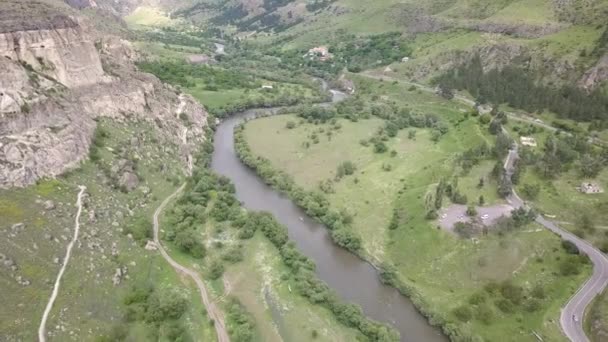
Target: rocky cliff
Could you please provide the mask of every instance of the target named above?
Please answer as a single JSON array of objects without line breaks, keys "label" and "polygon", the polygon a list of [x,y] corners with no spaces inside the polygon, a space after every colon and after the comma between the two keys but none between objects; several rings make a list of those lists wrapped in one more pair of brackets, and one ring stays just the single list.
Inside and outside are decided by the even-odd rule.
[{"label": "rocky cliff", "polygon": [[74,167],[87,158],[96,125],[95,119],[106,116],[115,120],[146,120],[155,124],[165,140],[161,143],[177,145],[186,173],[190,165],[192,152],[203,138],[207,112],[191,98],[162,83],[153,76],[138,72],[131,62],[137,57],[129,43],[116,37],[98,37],[82,20],[72,16],[49,15],[42,21],[33,21],[22,25],[5,21],[0,24],[0,89],[0,187],[26,186],[43,177],[54,177]]}]

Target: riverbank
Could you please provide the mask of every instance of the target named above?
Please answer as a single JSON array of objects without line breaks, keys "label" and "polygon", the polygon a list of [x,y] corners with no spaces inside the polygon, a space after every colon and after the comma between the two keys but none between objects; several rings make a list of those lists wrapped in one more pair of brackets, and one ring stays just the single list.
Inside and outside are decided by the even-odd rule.
[{"label": "riverbank", "polygon": [[[372,258],[389,264],[397,277],[389,277],[416,289],[425,300],[422,306],[428,307],[431,314],[441,312],[443,326],[476,333],[488,339],[497,338],[508,330],[516,340],[535,340],[534,332],[551,339],[560,340],[558,320],[560,307],[589,272],[588,266],[578,275],[564,278],[559,275],[559,259],[569,258],[560,247],[559,239],[536,226],[530,226],[523,230],[501,235],[491,234],[476,241],[464,241],[434,229],[425,217],[424,200],[425,196],[442,175],[454,173],[449,156],[467,148],[462,139],[454,140],[462,132],[474,132],[480,129],[474,127],[465,129],[465,122],[474,123],[470,117],[458,126],[454,126],[465,114],[445,108],[438,113],[450,113],[451,132],[439,141],[438,146],[448,146],[454,150],[428,164],[396,161],[400,159],[414,157],[419,149],[409,150],[400,144],[407,144],[408,132],[399,133],[392,144],[390,139],[385,157],[375,156],[369,147],[368,154],[362,153],[352,144],[337,145],[345,131],[346,123],[338,121],[344,132],[337,132],[327,125],[313,125],[293,117],[276,117],[257,120],[247,124],[257,134],[248,136],[247,140],[260,144],[253,154],[245,157],[245,162],[259,163],[265,158],[264,173],[270,174],[267,164],[276,172],[267,181],[271,183],[292,177],[298,187],[318,188],[319,181],[333,176],[338,164],[322,158],[318,150],[329,151],[334,155],[346,158],[354,149],[363,160],[352,159],[358,170],[334,185],[334,192],[326,195],[333,210],[340,211],[346,207],[356,213],[362,212],[355,207],[369,208],[369,213],[379,212],[386,225],[361,224],[362,229],[358,229],[360,217],[368,220],[368,215],[354,216],[353,231],[360,234],[363,248],[378,252],[380,246],[385,250]],[[493,282],[499,283],[510,280],[525,292],[532,291],[538,284],[546,294],[537,304],[541,307],[531,310],[515,308],[513,312],[506,312],[494,301],[472,304],[467,298],[484,295],[484,286]],[[459,318],[458,313],[463,305],[474,311],[483,309],[490,321],[478,316]],[[394,229],[389,229],[394,207],[403,211],[407,218]],[[410,104],[410,106],[441,106],[442,100],[432,97],[427,104]],[[264,148],[260,140],[273,141],[273,149]],[[331,140],[318,133],[320,129],[332,132]],[[398,86],[385,84],[382,92],[387,93]],[[313,131],[320,137],[318,143],[309,140]],[[281,174],[289,168],[307,172]],[[296,127],[288,129],[285,121],[295,121]],[[438,153],[436,145],[423,150]],[[394,169],[383,171],[384,164],[390,164]],[[390,157],[390,150],[397,150],[397,157]],[[476,189],[462,189],[473,195]],[[381,190],[374,195],[374,185]],[[383,245],[377,236],[387,242]],[[476,180],[468,183],[478,185]],[[283,191],[285,186],[278,182]],[[411,169],[412,164],[419,170]],[[402,89],[399,96],[404,97]]]}]

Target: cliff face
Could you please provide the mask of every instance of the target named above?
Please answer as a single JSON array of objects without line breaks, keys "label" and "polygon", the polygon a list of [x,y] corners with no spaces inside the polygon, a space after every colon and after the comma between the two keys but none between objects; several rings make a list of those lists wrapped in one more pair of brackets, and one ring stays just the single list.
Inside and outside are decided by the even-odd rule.
[{"label": "cliff face", "polygon": [[86,28],[86,24],[75,18],[64,17],[60,20],[24,25],[24,30],[18,30],[19,25],[0,26],[0,136],[0,187],[26,186],[43,177],[54,177],[74,167],[87,158],[89,149],[96,125],[95,118],[107,117],[117,120],[143,120],[153,122],[161,133],[164,140],[158,143],[178,145],[184,170],[188,171],[193,151],[204,138],[207,112],[190,97],[180,94],[151,75],[138,72],[131,62],[137,57],[129,43],[116,37],[105,37],[95,40],[95,33]]},{"label": "cliff face", "polygon": [[90,35],[85,32],[81,25],[74,23],[74,26],[65,28],[8,32],[0,34],[0,54],[6,58],[26,64],[63,84],[68,87],[73,87],[98,83],[103,81],[104,74],[99,55],[96,50]]}]

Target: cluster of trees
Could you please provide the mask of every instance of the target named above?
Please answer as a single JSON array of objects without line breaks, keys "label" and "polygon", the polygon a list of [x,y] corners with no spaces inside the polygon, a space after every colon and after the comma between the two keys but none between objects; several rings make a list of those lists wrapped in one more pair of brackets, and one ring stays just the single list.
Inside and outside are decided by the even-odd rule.
[{"label": "cluster of trees", "polygon": [[155,75],[164,82],[185,87],[195,87],[197,83],[193,79],[205,80],[206,89],[216,91],[222,89],[233,89],[237,88],[250,89],[255,89],[261,87],[261,82],[253,77],[236,71],[212,67],[205,65],[199,65],[182,62],[157,61],[145,62],[138,63],[139,69]]},{"label": "cluster of trees", "polygon": [[444,178],[441,179],[436,188],[434,196],[431,202],[427,208],[429,210],[427,214],[428,219],[437,219],[437,210],[441,209],[443,202],[444,197],[448,197],[453,203],[458,204],[467,204],[468,200],[467,196],[461,193],[458,188],[458,178],[454,177],[451,182]]},{"label": "cluster of trees", "polygon": [[401,58],[411,55],[412,50],[404,40],[399,32],[393,32],[365,37],[357,37],[353,35],[348,35],[339,43],[334,46],[330,47],[329,52],[335,55],[338,60],[343,61],[351,72],[359,72],[363,70],[388,64],[401,60]]},{"label": "cluster of trees", "polygon": [[296,204],[304,209],[307,214],[324,224],[332,231],[332,237],[337,244],[355,253],[359,253],[361,248],[361,239],[349,228],[352,218],[348,213],[337,211],[330,208],[328,200],[321,191],[307,191],[297,186],[293,178],[284,172],[275,169],[269,160],[254,155],[248,145],[243,133],[242,125],[235,130],[235,148],[240,159],[251,168],[270,185],[276,189],[289,195]]},{"label": "cluster of trees", "polygon": [[174,30],[168,27],[157,30],[147,30],[136,33],[144,36],[141,39],[150,41],[159,42],[166,44],[195,47],[200,47],[205,45],[205,40],[200,37],[198,37],[194,34],[181,32]]},{"label": "cluster of trees", "polygon": [[461,90],[467,90],[482,103],[489,101],[496,103],[506,103],[515,108],[520,108],[530,112],[540,111],[547,109],[565,118],[581,121],[602,120],[608,119],[608,96],[600,89],[589,93],[574,86],[568,85],[557,87],[542,84],[538,81],[534,72],[514,66],[509,66],[500,70],[495,69],[484,72],[480,56],[476,56],[467,63],[437,78],[435,82],[445,87],[453,88]]},{"label": "cluster of trees", "polygon": [[608,164],[608,148],[604,147],[597,147],[590,144],[585,137],[581,136],[561,134],[563,135],[557,135],[549,136],[542,147],[541,151],[537,152],[527,148],[523,148],[520,152],[520,162],[518,165],[522,173],[528,167],[534,167],[540,175],[548,179],[554,178],[574,167],[578,168],[580,176],[584,178],[595,178]]},{"label": "cluster of trees", "polygon": [[236,297],[230,297],[227,305],[228,309],[226,314],[228,332],[232,340],[236,342],[248,342],[253,341],[255,324],[254,318],[247,312],[245,308]]},{"label": "cluster of trees", "polygon": [[128,336],[129,328],[129,324],[144,325],[147,327],[147,334],[146,339],[153,340],[188,341],[192,339],[185,327],[179,320],[189,308],[188,301],[178,292],[172,289],[159,290],[149,283],[135,283],[123,299],[123,309],[124,315],[121,322],[115,325],[112,330],[108,335],[102,336],[97,340],[102,342],[124,341]]}]

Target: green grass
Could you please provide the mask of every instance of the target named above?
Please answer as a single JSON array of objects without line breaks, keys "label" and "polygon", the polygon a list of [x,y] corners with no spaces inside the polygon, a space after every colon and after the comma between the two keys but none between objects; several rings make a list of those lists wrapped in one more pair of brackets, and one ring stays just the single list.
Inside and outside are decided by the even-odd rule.
[{"label": "green grass", "polygon": [[[475,201],[481,193],[489,203],[501,203],[495,193],[495,187],[490,181],[481,189],[477,188],[479,177],[488,173],[493,165],[491,161],[481,163],[464,176],[453,164],[457,153],[490,139],[484,130],[473,117],[458,123],[464,117],[458,106],[430,95],[406,91],[402,86],[380,82],[373,82],[363,86],[372,94],[380,94],[407,105],[415,111],[436,113],[451,124],[450,132],[437,143],[431,141],[427,130],[418,128],[415,141],[407,138],[407,129],[388,142],[389,149],[397,152],[396,156],[374,154],[371,147],[360,146],[359,140],[371,136],[382,122],[378,119],[362,120],[356,123],[340,120],[341,129],[332,131],[331,141],[326,134],[331,125],[317,125],[305,123],[290,115],[257,119],[246,124],[245,136],[253,153],[267,158],[279,169],[292,175],[297,184],[306,188],[314,188],[322,180],[333,178],[339,163],[350,159],[357,167],[355,174],[342,179],[334,185],[335,193],[327,195],[333,209],[346,209],[354,215],[353,229],[363,240],[364,255],[376,263],[385,262],[396,266],[400,279],[418,294],[427,309],[453,321],[452,310],[466,303],[469,296],[478,291],[489,281],[502,281],[508,279],[528,289],[537,284],[542,284],[548,294],[542,303],[542,309],[534,312],[519,311],[515,314],[504,314],[493,306],[495,317],[489,326],[476,320],[462,325],[463,329],[476,333],[488,340],[515,341],[534,341],[533,330],[548,340],[555,341],[563,340],[557,324],[560,308],[590,272],[590,266],[583,267],[579,276],[563,277],[559,275],[559,260],[566,256],[557,237],[535,225],[504,235],[490,234],[476,242],[459,239],[449,233],[437,229],[433,223],[426,220],[425,197],[443,176],[460,175],[459,188]],[[394,206],[406,213],[407,222],[394,231],[387,229]],[[313,132],[318,134],[320,142],[315,145],[309,137]],[[297,127],[289,130],[285,126],[288,121],[298,122]],[[384,171],[382,165],[391,164],[391,172]]]},{"label": "green grass", "polygon": [[135,9],[132,13],[128,15],[124,18],[127,23],[128,24],[133,27],[161,27],[172,26],[175,22],[165,13],[158,8],[148,7],[142,6]]},{"label": "green grass", "polygon": [[[324,341],[354,341],[359,336],[359,332],[338,322],[329,310],[319,305],[314,305],[296,292],[296,286],[293,279],[289,277],[290,271],[283,263],[278,251],[261,232],[257,232],[253,238],[248,240],[240,240],[237,235],[239,231],[227,223],[220,223],[209,220],[198,232],[208,251],[205,259],[195,259],[177,249],[170,243],[165,242],[164,246],[176,261],[200,272],[202,278],[206,283],[214,301],[224,304],[228,296],[237,298],[245,307],[255,320],[254,341],[310,341],[314,330],[318,333],[317,340]],[[233,264],[224,261],[225,271],[220,280],[209,280],[207,275],[210,259],[219,258],[226,249],[237,245],[243,252],[244,260]],[[221,248],[212,242],[222,242]]]},{"label": "green grass", "polygon": [[[594,243],[598,243],[602,241],[608,229],[603,228],[604,224],[608,219],[608,211],[606,205],[608,202],[608,193],[585,195],[576,189],[583,181],[578,174],[576,169],[574,169],[561,175],[554,180],[544,180],[532,170],[526,172],[521,182],[522,185],[528,183],[541,185],[541,190],[538,198],[532,201],[533,205],[543,212],[552,217],[555,216],[555,220],[567,222],[572,224],[562,224],[563,228],[574,231],[580,228],[580,219],[583,214],[587,214],[598,227],[596,234],[587,234],[586,238]],[[600,174],[593,182],[600,184],[606,190],[608,186],[608,170],[604,170]]]},{"label": "green grass", "polygon": [[161,60],[170,61],[178,60],[183,61],[191,54],[200,54],[202,53],[200,48],[198,48],[187,46],[176,45],[159,43],[159,42],[138,41],[133,44],[138,50],[151,55]]},{"label": "green grass", "polygon": [[584,326],[586,331],[592,342],[599,342],[604,340],[606,335],[608,332],[607,320],[608,314],[608,292],[605,291],[595,299],[585,316]]},{"label": "green grass", "polygon": [[[122,320],[122,299],[135,282],[148,281],[160,288],[175,287],[193,302],[182,321],[192,335],[211,340],[214,336],[214,330],[203,315],[199,301],[193,301],[198,295],[154,252],[146,251],[120,231],[138,215],[151,216],[153,211],[163,198],[177,187],[168,178],[180,176],[181,172],[170,144],[166,144],[167,152],[162,151],[154,129],[150,124],[141,122],[117,123],[101,120],[99,124],[110,134],[100,152],[100,160],[96,163],[90,161],[54,180],[43,180],[25,189],[0,190],[0,211],[3,221],[0,225],[3,236],[0,243],[1,252],[16,262],[19,268],[17,274],[32,282],[29,286],[18,285],[7,268],[0,271],[0,283],[3,289],[0,299],[4,305],[0,312],[0,329],[4,337],[27,340],[33,339],[60,265],[53,262],[53,258],[63,258],[67,241],[71,238],[76,208],[75,203],[79,185],[85,185],[90,196],[82,215],[80,237],[64,276],[61,289],[47,326],[57,340],[75,339],[90,340],[107,333]],[[138,189],[128,194],[112,189],[100,166],[109,167],[124,156],[128,159],[134,155],[147,156],[138,162],[137,170],[141,184],[150,188],[151,192],[147,197]],[[127,266],[129,278],[114,286],[111,280],[116,268]],[[145,340],[146,327],[138,326],[128,331],[134,340]],[[7,234],[12,224],[23,222],[26,228],[12,235]],[[42,204],[47,200],[53,200],[57,208],[52,211],[45,211]],[[135,136],[140,136],[140,147],[132,146],[129,140]],[[89,220],[90,211],[95,211],[96,218],[93,222]],[[112,256],[112,244],[116,244],[118,255]],[[161,163],[168,165],[164,173],[159,172]],[[57,324],[63,326],[66,330],[56,331]]]}]

